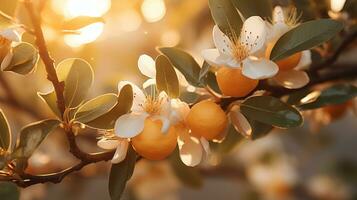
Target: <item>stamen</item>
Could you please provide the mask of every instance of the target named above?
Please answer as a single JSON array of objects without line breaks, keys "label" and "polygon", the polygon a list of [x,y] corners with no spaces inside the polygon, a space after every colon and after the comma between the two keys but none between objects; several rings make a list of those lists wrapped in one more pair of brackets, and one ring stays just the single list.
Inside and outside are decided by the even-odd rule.
[{"label": "stamen", "polygon": [[302,16],[302,14],[301,12],[298,16],[297,9],[294,7],[290,9],[287,15],[287,17],[285,21],[286,24],[291,27],[294,27],[298,25],[300,20]]},{"label": "stamen", "polygon": [[163,99],[155,96],[148,95],[146,98],[144,105],[139,105],[142,106],[145,111],[150,114],[157,114],[161,112],[162,102],[163,104]]}]

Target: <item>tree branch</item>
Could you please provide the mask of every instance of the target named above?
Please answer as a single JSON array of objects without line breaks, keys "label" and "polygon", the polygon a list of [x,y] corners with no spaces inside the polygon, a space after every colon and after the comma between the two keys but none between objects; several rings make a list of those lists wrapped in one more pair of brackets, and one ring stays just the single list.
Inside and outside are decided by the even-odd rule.
[{"label": "tree branch", "polygon": [[30,18],[32,22],[34,28],[34,32],[36,40],[36,44],[38,48],[39,52],[39,54],[44,63],[47,74],[47,76],[48,80],[52,82],[57,98],[57,105],[63,117],[63,114],[65,110],[64,90],[64,82],[60,82],[57,75],[55,68],[54,61],[49,54],[48,51],[46,44],[41,26],[41,21],[40,14],[34,10],[34,8],[33,4],[31,0],[25,0],[24,2]]}]

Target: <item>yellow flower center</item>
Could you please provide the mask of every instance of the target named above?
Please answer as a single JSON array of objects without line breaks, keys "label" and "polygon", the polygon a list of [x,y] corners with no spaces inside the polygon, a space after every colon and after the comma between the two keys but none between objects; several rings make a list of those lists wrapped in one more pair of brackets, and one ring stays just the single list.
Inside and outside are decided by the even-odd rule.
[{"label": "yellow flower center", "polygon": [[163,100],[164,99],[160,98],[154,96],[148,95],[144,103],[143,108],[147,113],[152,114],[159,114],[161,111]]},{"label": "yellow flower center", "polygon": [[247,42],[246,44],[240,41],[240,37],[235,34],[234,33],[232,29],[231,40],[233,45],[232,48],[232,54],[235,59],[239,62],[240,62],[249,56],[249,45]]}]

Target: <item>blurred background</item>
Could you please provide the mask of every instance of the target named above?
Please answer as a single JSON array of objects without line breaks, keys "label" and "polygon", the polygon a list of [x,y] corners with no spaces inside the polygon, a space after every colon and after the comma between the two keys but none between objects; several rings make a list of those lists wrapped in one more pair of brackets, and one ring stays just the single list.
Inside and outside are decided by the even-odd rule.
[{"label": "blurred background", "polygon": [[[339,107],[315,110],[307,113],[304,127],[291,130],[273,130],[268,136],[252,141],[244,140],[236,136],[237,145],[226,154],[227,150],[217,150],[202,166],[198,178],[203,182],[186,184],[174,174],[168,161],[156,162],[142,161],[138,163],[131,181],[123,199],[154,200],[204,199],[208,200],[223,199],[227,200],[246,199],[319,199],[328,200],[357,199],[357,159],[356,155],[357,137],[357,120],[348,103]],[[200,64],[204,60],[199,56],[201,50],[212,47],[211,33],[213,25],[207,0],[38,0],[43,6],[43,18],[45,37],[51,54],[57,63],[66,58],[73,57],[84,58],[94,67],[95,81],[88,98],[109,92],[117,92],[117,83],[122,80],[128,80],[141,84],[144,80],[137,67],[137,58],[144,53],[154,57],[158,55],[155,48],[161,46],[178,46],[190,52]],[[69,176],[60,184],[40,184],[21,190],[21,200],[63,199],[74,200],[110,199],[107,189],[109,163],[102,162],[87,166],[82,170]],[[0,73],[8,82],[23,109],[15,105],[0,101],[0,106],[8,117],[14,137],[24,125],[53,115],[37,95],[37,92],[48,92],[52,87],[46,76],[42,62],[35,72],[25,77],[11,73]],[[38,174],[55,172],[73,165],[76,161],[67,150],[66,138],[60,133],[54,132],[31,157],[28,172]],[[320,16],[341,19],[349,18],[349,23],[356,23],[357,5],[356,0],[348,0],[343,10],[338,8],[332,9],[329,1],[320,0],[316,1],[300,0],[301,4],[315,5],[311,12]],[[103,17],[105,21],[92,24],[79,30],[79,33],[71,34],[59,31],[61,22],[79,16]],[[96,146],[96,133],[91,130],[87,130],[79,136],[80,147],[89,152],[101,151]],[[17,16],[20,21],[26,24],[26,13],[19,4],[17,11],[12,0],[0,0],[0,9],[9,14]],[[342,63],[356,62],[356,50],[352,50],[341,58]],[[32,36],[25,33],[23,37],[25,41],[33,42]],[[274,1],[281,5],[290,5],[288,0]],[[0,86],[0,97],[5,94]],[[303,17],[308,17],[308,10]]]}]

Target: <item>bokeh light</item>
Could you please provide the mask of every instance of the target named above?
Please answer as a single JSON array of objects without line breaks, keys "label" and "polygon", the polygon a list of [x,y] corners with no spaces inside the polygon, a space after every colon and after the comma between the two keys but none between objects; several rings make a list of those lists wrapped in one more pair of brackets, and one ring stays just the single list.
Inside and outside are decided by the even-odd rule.
[{"label": "bokeh light", "polygon": [[166,6],[164,1],[162,0],[144,0],[141,6],[141,10],[144,17],[146,21],[151,23],[159,21],[165,16],[166,12]]},{"label": "bokeh light", "polygon": [[121,30],[127,32],[131,32],[137,30],[140,26],[142,22],[141,16],[140,15],[136,10],[132,9],[128,9],[121,12],[118,17],[116,22],[117,26],[119,26]]},{"label": "bokeh light", "polygon": [[331,0],[331,10],[334,12],[340,12],[343,8],[345,4],[346,0]]},{"label": "bokeh light", "polygon": [[59,14],[63,15],[67,18],[73,18],[79,16],[86,16],[99,17],[106,13],[110,8],[111,6],[111,1],[109,0],[52,0],[52,8]]},{"label": "bokeh light", "polygon": [[90,43],[94,41],[100,36],[103,31],[104,27],[104,25],[102,22],[98,22],[89,25],[83,28],[78,30],[78,34],[72,34],[66,35],[64,36],[64,40],[66,44],[72,47],[78,47],[84,44],[86,44]]},{"label": "bokeh light", "polygon": [[162,34],[161,39],[161,44],[164,46],[175,46],[179,43],[181,38],[179,33],[177,32],[179,31],[173,30],[169,30],[167,31],[166,31]]}]

